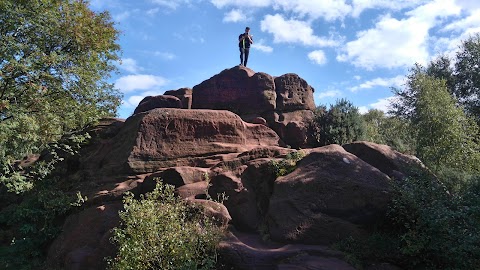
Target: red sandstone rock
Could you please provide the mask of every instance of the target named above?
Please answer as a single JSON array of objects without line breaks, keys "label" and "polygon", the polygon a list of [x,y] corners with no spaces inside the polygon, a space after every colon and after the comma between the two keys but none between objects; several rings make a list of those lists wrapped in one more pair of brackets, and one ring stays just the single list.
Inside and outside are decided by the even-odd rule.
[{"label": "red sandstone rock", "polygon": [[330,145],[314,149],[297,164],[298,168],[290,174],[279,178],[275,181],[267,218],[268,226],[272,239],[279,241],[314,244],[329,244],[350,236],[357,238],[364,236],[371,225],[383,217],[392,196],[391,182],[390,178],[372,166],[344,150],[340,145]]},{"label": "red sandstone rock", "polygon": [[112,152],[108,154],[102,162],[103,168],[111,173],[116,172],[133,173],[144,173],[156,171],[162,168],[174,166],[194,166],[197,159],[203,159],[209,155],[242,152],[260,146],[278,146],[283,144],[275,132],[267,127],[262,125],[249,124],[242,121],[240,117],[228,111],[168,109],[164,108],[151,110],[145,113],[137,114],[129,118],[113,143]]},{"label": "red sandstone rock", "polygon": [[135,110],[134,113],[135,114],[148,111],[157,108],[182,108],[182,103],[180,99],[174,96],[163,95],[160,95],[156,96],[148,96],[143,99],[139,104]]},{"label": "red sandstone rock", "polygon": [[167,95],[174,96],[181,100],[183,109],[191,109],[192,101],[192,89],[190,88],[181,88],[177,90],[170,90],[165,92],[164,95]]}]

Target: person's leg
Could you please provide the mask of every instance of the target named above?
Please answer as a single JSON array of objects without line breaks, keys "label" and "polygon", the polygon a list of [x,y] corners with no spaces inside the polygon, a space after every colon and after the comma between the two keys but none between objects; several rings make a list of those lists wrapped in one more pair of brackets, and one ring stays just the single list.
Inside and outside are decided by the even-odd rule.
[{"label": "person's leg", "polygon": [[249,53],[249,48],[245,48],[245,57],[244,66],[247,66],[247,64]]},{"label": "person's leg", "polygon": [[240,48],[240,65],[243,65],[244,53],[244,49],[240,47],[239,50]]}]

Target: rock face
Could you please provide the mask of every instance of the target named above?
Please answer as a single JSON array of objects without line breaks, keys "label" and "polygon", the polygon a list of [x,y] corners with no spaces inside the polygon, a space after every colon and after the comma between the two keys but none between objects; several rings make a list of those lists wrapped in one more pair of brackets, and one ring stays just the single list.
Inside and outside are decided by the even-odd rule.
[{"label": "rock face", "polygon": [[160,95],[158,96],[148,96],[143,99],[139,104],[135,110],[134,113],[135,114],[148,111],[157,108],[182,108],[182,103],[180,99],[176,97],[172,96],[164,95]]},{"label": "rock face", "polygon": [[390,184],[391,179],[380,171],[357,157],[345,151],[340,145],[330,145],[315,149],[299,163],[298,168],[293,172],[276,180],[270,202],[267,218],[268,226],[272,239],[283,242],[293,242],[311,244],[330,244],[350,236],[357,238],[364,236],[370,226],[380,219],[385,213],[392,196],[392,190]]},{"label": "rock face", "polygon": [[394,150],[390,147],[386,145],[381,145],[374,143],[363,141],[357,141],[343,146],[347,151],[355,155],[366,162],[375,167],[392,178],[399,180],[403,180],[407,176],[415,174],[415,171],[425,170],[425,167],[419,159],[414,156],[403,154]]},{"label": "rock face", "polygon": [[182,107],[180,108],[187,109],[191,109],[192,103],[192,89],[190,88],[181,88],[177,90],[170,90],[165,92],[164,95],[168,95],[177,97],[181,101],[182,105]]},{"label": "rock face", "polygon": [[115,138],[111,153],[103,159],[102,166],[113,173],[123,172],[128,173],[142,173],[153,172],[161,168],[183,165],[189,166],[198,165],[197,161],[207,155],[241,152],[251,149],[257,146],[267,145],[276,146],[283,144],[275,132],[265,126],[245,123],[240,117],[228,111],[167,109],[153,109],[145,113],[137,114],[128,119],[123,128]]},{"label": "rock face", "polygon": [[236,67],[225,70],[200,84],[193,87],[193,96],[192,109],[218,109],[231,111],[241,116],[251,114],[260,115],[265,112],[275,110],[277,96],[275,90],[275,86],[273,77],[265,73],[260,72],[256,73],[249,69],[244,67]]},{"label": "rock face", "polygon": [[227,69],[198,85],[193,87],[193,99],[192,108],[213,109],[221,109],[233,111],[248,122],[256,122],[259,117],[266,119],[267,125],[276,131],[285,143],[295,148],[308,146],[309,140],[307,131],[309,122],[313,119],[313,111],[315,107],[313,95],[314,89],[304,80],[295,74],[290,73],[275,78],[267,74],[260,72],[256,73],[250,69],[240,66]]}]

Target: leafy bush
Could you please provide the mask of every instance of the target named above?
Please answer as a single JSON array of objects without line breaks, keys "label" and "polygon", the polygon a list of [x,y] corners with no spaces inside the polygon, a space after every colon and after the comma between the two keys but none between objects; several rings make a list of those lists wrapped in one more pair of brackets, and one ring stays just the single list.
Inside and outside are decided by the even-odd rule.
[{"label": "leafy bush", "polygon": [[71,183],[60,168],[59,164],[65,157],[75,154],[81,146],[88,139],[88,135],[79,135],[66,138],[57,144],[51,144],[44,152],[44,158],[28,168],[15,168],[9,164],[3,164],[3,170],[0,174],[0,232],[0,269],[37,269],[42,268],[48,245],[60,232],[63,218],[76,207],[81,206],[86,199],[77,191],[71,190]]},{"label": "leafy bush", "polygon": [[327,110],[325,106],[320,106],[314,111],[315,115],[312,126],[315,139],[318,145],[339,144],[344,144],[352,142],[363,137],[365,130],[365,124],[357,108],[350,102],[344,99],[339,100]]},{"label": "leafy bush", "polygon": [[272,170],[276,177],[278,177],[286,175],[290,173],[296,169],[296,165],[298,161],[299,161],[305,157],[305,152],[301,151],[293,151],[295,152],[288,153],[284,159],[280,161],[276,161],[274,160],[270,161],[270,166]]},{"label": "leafy bush", "polygon": [[348,253],[354,262],[362,262],[362,266],[367,262],[390,262],[401,266],[407,269],[477,269],[480,264],[480,175],[470,177],[471,181],[466,183],[456,192],[448,192],[444,185],[426,176],[408,178],[397,186],[398,195],[393,201],[388,216],[387,222],[379,231],[366,241],[357,241],[349,238],[336,246],[342,250]]},{"label": "leafy bush", "polygon": [[118,245],[118,252],[116,258],[108,260],[112,269],[133,269],[137,270],[146,269],[213,269],[216,263],[216,248],[222,236],[222,230],[214,225],[213,220],[205,216],[201,209],[190,205],[174,195],[174,187],[170,185],[163,185],[160,181],[153,192],[141,196],[140,201],[134,198],[133,194],[127,193],[124,199],[124,206],[125,210],[120,212],[121,226],[113,230],[112,241]]}]

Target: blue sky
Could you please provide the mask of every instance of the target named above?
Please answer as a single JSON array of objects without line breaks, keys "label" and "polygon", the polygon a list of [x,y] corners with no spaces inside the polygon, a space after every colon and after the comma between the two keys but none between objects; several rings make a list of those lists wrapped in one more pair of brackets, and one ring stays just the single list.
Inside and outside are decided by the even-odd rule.
[{"label": "blue sky", "polygon": [[469,0],[296,0],[143,0],[90,0],[90,6],[94,11],[108,10],[121,33],[119,42],[122,48],[122,60],[119,64],[119,73],[112,74],[111,82],[124,93],[124,99],[118,113],[122,119],[130,116],[140,100],[147,95],[162,95],[165,91],[194,86],[226,69],[239,64],[238,36],[249,25],[254,41],[247,66],[255,71],[277,76],[293,72],[306,80],[315,90],[315,104],[333,104],[337,99],[344,98],[349,100],[363,112],[373,108],[386,110],[392,96],[391,87],[402,87],[408,70],[417,62],[423,64],[440,54],[453,55],[461,42],[472,34],[480,32],[480,1]]}]

